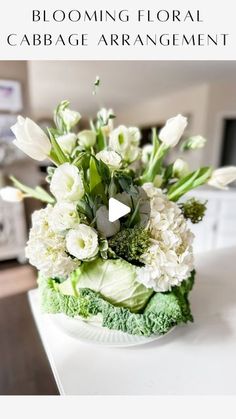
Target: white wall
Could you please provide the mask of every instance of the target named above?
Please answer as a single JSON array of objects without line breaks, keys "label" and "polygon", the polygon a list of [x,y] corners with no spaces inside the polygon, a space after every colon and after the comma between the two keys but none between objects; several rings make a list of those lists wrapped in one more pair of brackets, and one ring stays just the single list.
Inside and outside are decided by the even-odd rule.
[{"label": "white wall", "polygon": [[222,145],[223,122],[224,118],[231,117],[236,118],[236,83],[230,82],[219,82],[215,83],[204,84],[185,89],[163,96],[148,101],[144,101],[131,108],[127,108],[118,114],[117,122],[130,125],[139,125],[139,126],[163,124],[166,119],[179,113],[190,116],[190,122],[187,134],[195,135],[200,134],[207,138],[207,144],[204,149],[186,154],[185,156],[193,168],[203,165],[212,165],[216,167],[220,165],[220,153]]},{"label": "white wall", "polygon": [[208,106],[207,117],[206,136],[208,139],[208,143],[205,149],[205,153],[203,157],[203,163],[210,162],[212,165],[217,166],[220,164],[219,158],[221,150],[222,145],[223,123],[224,118],[231,117],[236,118],[236,83],[223,82],[225,83],[214,83],[209,86],[209,91]]},{"label": "white wall", "polygon": [[[118,113],[116,123],[120,123],[130,125],[135,125],[142,126],[163,124],[167,119],[180,113],[189,117],[189,125],[186,134],[192,135],[196,135],[200,134],[206,136],[208,102],[209,96],[209,84],[203,84],[194,87],[182,89],[171,94],[147,101],[142,102],[131,108],[129,107]],[[201,163],[203,159],[203,150],[200,150],[188,153],[186,158],[193,168],[198,167]]]}]

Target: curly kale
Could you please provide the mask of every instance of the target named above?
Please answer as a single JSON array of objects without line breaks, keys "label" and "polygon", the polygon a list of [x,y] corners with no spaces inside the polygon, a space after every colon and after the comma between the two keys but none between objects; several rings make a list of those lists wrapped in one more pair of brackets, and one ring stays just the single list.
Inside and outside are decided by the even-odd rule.
[{"label": "curly kale", "polygon": [[131,263],[139,263],[140,256],[147,251],[150,245],[150,236],[149,231],[141,227],[135,227],[131,228],[124,229],[119,232],[109,240],[109,247],[114,251],[116,255]]},{"label": "curly kale", "polygon": [[153,334],[165,334],[174,326],[180,323],[185,323],[193,320],[188,299],[188,295],[193,285],[195,272],[193,271],[191,275],[187,280],[182,282],[181,286],[172,288],[172,291],[163,293],[155,293],[142,313],[138,314],[130,312],[128,308],[116,307],[102,298],[100,294],[89,289],[81,289],[78,296],[64,295],[59,292],[53,280],[40,278],[39,285],[43,310],[49,313],[64,313],[69,316],[74,317],[78,315],[84,318],[94,315],[100,314],[102,318],[102,325],[110,329],[120,330],[120,331],[135,335],[149,336]]}]

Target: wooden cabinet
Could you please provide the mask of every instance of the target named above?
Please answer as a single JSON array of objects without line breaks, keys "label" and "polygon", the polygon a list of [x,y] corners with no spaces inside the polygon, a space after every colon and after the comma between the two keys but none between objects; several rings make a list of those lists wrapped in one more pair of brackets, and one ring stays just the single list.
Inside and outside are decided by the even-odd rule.
[{"label": "wooden cabinet", "polygon": [[195,233],[194,248],[195,252],[199,252],[214,249],[236,246],[236,190],[232,190],[230,191],[196,190],[191,192],[188,196],[193,196],[202,201],[208,201],[206,214],[203,221],[198,224],[191,224],[191,230]]}]

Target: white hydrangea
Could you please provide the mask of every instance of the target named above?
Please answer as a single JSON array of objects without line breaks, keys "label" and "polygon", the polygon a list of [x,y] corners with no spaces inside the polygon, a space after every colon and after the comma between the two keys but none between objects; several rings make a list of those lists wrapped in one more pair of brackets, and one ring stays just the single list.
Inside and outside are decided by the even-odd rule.
[{"label": "white hydrangea", "polygon": [[145,191],[150,200],[150,218],[148,226],[151,234],[151,245],[147,252],[143,254],[141,259],[145,266],[137,269],[137,274],[139,282],[143,283],[147,288],[152,288],[157,292],[164,292],[170,290],[172,286],[179,285],[182,281],[188,277],[193,268],[193,257],[192,242],[194,236],[189,229],[186,221],[176,203],[169,201],[167,197],[163,194],[162,190],[154,187],[152,183],[148,183],[143,185]]},{"label": "white hydrangea", "polygon": [[64,277],[68,275],[78,267],[80,263],[79,261],[67,255],[64,236],[53,232],[49,227],[48,220],[53,210],[52,206],[48,205],[46,208],[34,212],[32,218],[32,227],[30,231],[29,238],[26,249],[26,256],[31,264],[35,266],[44,276],[51,277]]}]

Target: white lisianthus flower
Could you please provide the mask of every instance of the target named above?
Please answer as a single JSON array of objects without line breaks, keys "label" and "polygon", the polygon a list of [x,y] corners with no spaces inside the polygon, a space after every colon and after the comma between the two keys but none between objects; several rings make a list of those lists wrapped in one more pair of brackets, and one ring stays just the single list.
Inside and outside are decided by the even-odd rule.
[{"label": "white lisianthus flower", "polygon": [[0,190],[0,196],[2,199],[3,200],[7,202],[19,202],[23,200],[24,196],[24,195],[19,189],[9,186],[7,186],[1,189]]},{"label": "white lisianthus flower", "polygon": [[131,163],[139,157],[140,153],[139,143],[141,136],[139,129],[134,127],[127,128],[127,127],[121,125],[110,133],[109,145],[112,149],[118,153],[127,161]]},{"label": "white lisianthus flower", "polygon": [[98,246],[98,235],[94,229],[84,224],[80,224],[76,229],[72,229],[67,233],[66,238],[66,246],[69,253],[73,256],[80,260],[88,260],[95,257],[97,254],[99,249]]},{"label": "white lisianthus flower", "polygon": [[76,111],[72,110],[68,108],[63,109],[65,110],[60,110],[60,115],[64,122],[68,130],[68,131],[72,128],[80,121],[81,117],[80,113]]},{"label": "white lisianthus flower", "polygon": [[40,273],[46,277],[65,277],[78,268],[80,263],[79,261],[68,256],[64,236],[53,232],[49,226],[48,220],[53,210],[52,206],[49,205],[44,209],[34,212],[32,216],[32,227],[30,231],[29,238],[26,249],[26,256],[31,264],[35,266],[40,272]]},{"label": "white lisianthus flower", "polygon": [[164,127],[160,130],[159,135],[158,135],[163,144],[167,146],[168,147],[175,147],[179,141],[182,136],[185,129],[187,125],[187,118],[179,114],[179,115],[176,116],[172,118],[168,119]]},{"label": "white lisianthus flower", "polygon": [[102,206],[97,210],[96,215],[96,222],[98,231],[105,237],[110,237],[116,234],[120,229],[120,223],[118,219],[114,222],[110,222],[109,219],[109,212],[106,206]]},{"label": "white lisianthus flower", "polygon": [[147,252],[140,257],[145,266],[137,269],[138,281],[142,283],[148,288],[152,288],[157,292],[164,292],[170,290],[172,286],[179,285],[182,281],[188,277],[193,269],[193,251],[192,247],[193,235],[188,227],[187,222],[182,214],[180,209],[176,203],[169,201],[167,197],[163,194],[162,190],[154,187],[152,183],[143,184],[143,188],[150,200],[150,205],[151,209],[148,226],[151,238],[151,245]]},{"label": "white lisianthus flower", "polygon": [[203,148],[205,145],[207,140],[203,137],[201,135],[197,135],[189,138],[185,141],[181,147],[182,150],[193,150]]},{"label": "white lisianthus flower", "polygon": [[84,130],[78,133],[78,137],[79,145],[80,145],[86,148],[92,147],[95,145],[96,139],[96,134],[94,131],[90,130]]},{"label": "white lisianthus flower", "polygon": [[153,149],[153,145],[151,144],[146,144],[142,149],[142,154],[141,159],[143,164],[146,165],[147,165],[150,159],[150,157],[152,153]]},{"label": "white lisianthus flower", "polygon": [[227,190],[229,186],[226,186],[236,180],[236,166],[227,166],[229,167],[224,167],[214,170],[212,174],[210,179],[208,180],[208,184],[211,186],[221,189]]},{"label": "white lisianthus flower", "polygon": [[189,166],[187,162],[180,158],[177,158],[173,165],[173,173],[174,177],[181,178],[186,176],[189,172]]},{"label": "white lisianthus flower", "polygon": [[81,175],[77,167],[69,163],[65,163],[60,166],[56,168],[54,172],[51,180],[50,189],[52,193],[56,198],[59,202],[62,201],[74,202],[79,200],[83,197],[84,193],[84,187]]},{"label": "white lisianthus flower", "polygon": [[41,161],[47,158],[50,154],[51,148],[51,144],[49,139],[42,129],[34,122],[28,118],[23,118],[22,116],[18,116],[16,124],[11,127],[11,129],[14,134],[16,138],[13,142],[13,144],[30,157],[36,160]]},{"label": "white lisianthus flower", "polygon": [[79,216],[76,210],[76,204],[65,202],[59,202],[55,204],[55,205],[52,209],[51,213],[49,215],[48,219],[49,227],[55,232],[62,232],[69,229],[74,228],[79,224],[80,220]]},{"label": "white lisianthus flower", "polygon": [[120,155],[116,152],[112,150],[103,150],[96,154],[96,158],[99,160],[101,160],[108,166],[112,169],[117,169],[120,167],[122,159]]},{"label": "white lisianthus flower", "polygon": [[69,134],[65,134],[56,138],[56,140],[61,148],[66,154],[70,155],[75,147],[77,139],[76,135],[73,133],[67,133]]}]

